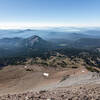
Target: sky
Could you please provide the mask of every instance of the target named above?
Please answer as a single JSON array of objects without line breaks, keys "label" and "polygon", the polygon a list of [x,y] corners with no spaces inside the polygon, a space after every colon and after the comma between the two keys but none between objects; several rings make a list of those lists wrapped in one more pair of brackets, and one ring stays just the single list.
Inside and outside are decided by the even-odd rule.
[{"label": "sky", "polygon": [[37,27],[54,26],[80,26],[78,27],[85,26],[100,26],[100,0],[0,0],[0,28],[11,28],[28,27]]}]

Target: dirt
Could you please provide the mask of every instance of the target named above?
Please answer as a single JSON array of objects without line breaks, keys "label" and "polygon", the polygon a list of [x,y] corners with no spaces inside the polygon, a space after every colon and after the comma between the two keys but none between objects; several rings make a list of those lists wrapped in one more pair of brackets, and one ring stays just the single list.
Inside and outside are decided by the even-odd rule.
[{"label": "dirt", "polygon": [[[28,70],[26,69],[24,65],[20,65],[16,66],[7,66],[0,70],[0,100],[100,100],[99,95],[100,97],[100,75],[97,73],[93,73],[88,71],[85,67],[75,68],[60,68],[46,67],[35,65],[27,65]],[[47,77],[43,76],[43,74],[44,72],[49,73],[49,76]],[[93,99],[94,98],[96,99]]]}]

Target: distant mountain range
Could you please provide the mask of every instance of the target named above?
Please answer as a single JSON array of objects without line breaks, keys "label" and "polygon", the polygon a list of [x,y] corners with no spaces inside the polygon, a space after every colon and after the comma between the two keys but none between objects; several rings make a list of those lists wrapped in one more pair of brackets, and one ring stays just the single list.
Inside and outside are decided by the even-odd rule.
[{"label": "distant mountain range", "polygon": [[34,35],[35,36],[32,36],[28,38],[24,39],[25,38],[6,38],[0,39],[0,56],[12,56],[23,55],[27,55],[33,53],[31,54],[35,54],[37,51],[38,55],[41,51],[44,51],[52,48],[52,47],[51,43],[50,43],[45,40],[44,40],[38,36]]},{"label": "distant mountain range", "polygon": [[80,48],[87,48],[100,47],[100,39],[94,38],[82,38],[78,40],[73,43],[74,46]]},{"label": "distant mountain range", "polygon": [[5,38],[13,38],[17,37],[22,38],[26,38],[30,37],[34,35],[36,35],[46,40],[53,39],[64,39],[73,40],[73,39],[75,40],[81,38],[100,38],[100,28],[83,28],[67,27],[56,27],[56,28],[40,29],[20,29],[12,30],[14,29],[4,30],[0,30],[0,39]]},{"label": "distant mountain range", "polygon": [[[28,57],[29,58],[35,59],[37,57],[44,58],[42,59],[47,59],[51,56],[55,56],[60,53],[60,54],[68,56],[71,58],[76,57],[82,57],[82,60],[86,55],[88,52],[90,58],[92,54],[94,59],[96,55],[96,57],[95,61],[98,59],[96,58],[100,56],[100,39],[96,38],[86,38],[84,35],[80,37],[80,34],[73,33],[75,34],[72,35],[77,37],[76,41],[75,39],[71,40],[59,38],[60,39],[51,39],[47,41],[36,35],[30,36],[32,37],[22,38],[17,37],[13,38],[4,38],[0,39],[0,63],[1,65],[18,64],[23,64],[23,62],[27,61]],[[44,64],[44,63],[46,64],[45,62],[41,62]],[[87,59],[86,60],[87,62]]]},{"label": "distant mountain range", "polygon": [[45,52],[54,50],[62,48],[78,48],[85,49],[96,48],[100,48],[100,29],[96,29],[80,28],[71,28],[73,27],[68,28],[64,27],[59,27],[61,28],[54,28],[38,30],[33,29],[11,30],[0,30],[0,57],[13,56],[21,56],[19,55],[26,56],[39,56],[44,54]]}]

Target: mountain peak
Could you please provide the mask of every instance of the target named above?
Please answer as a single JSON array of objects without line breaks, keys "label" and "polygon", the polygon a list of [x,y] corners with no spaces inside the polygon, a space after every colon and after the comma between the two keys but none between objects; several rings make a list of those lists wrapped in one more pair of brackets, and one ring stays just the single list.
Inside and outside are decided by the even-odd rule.
[{"label": "mountain peak", "polygon": [[41,42],[45,41],[44,40],[38,36],[37,35],[33,35],[35,36],[32,36],[28,38],[27,39],[28,46],[29,44],[31,47],[35,44]]},{"label": "mountain peak", "polygon": [[35,38],[41,38],[39,36],[35,35],[31,37]]},{"label": "mountain peak", "polygon": [[38,41],[42,39],[38,36],[36,35],[35,35],[30,37],[26,40],[31,41]]}]

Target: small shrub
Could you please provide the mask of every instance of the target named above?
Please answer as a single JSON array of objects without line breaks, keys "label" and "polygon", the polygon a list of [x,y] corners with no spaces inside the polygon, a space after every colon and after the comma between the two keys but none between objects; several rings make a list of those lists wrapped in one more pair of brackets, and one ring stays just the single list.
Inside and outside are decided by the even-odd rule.
[{"label": "small shrub", "polygon": [[93,67],[88,67],[90,66],[86,67],[88,71],[95,72],[99,73],[100,71],[99,71]]}]

